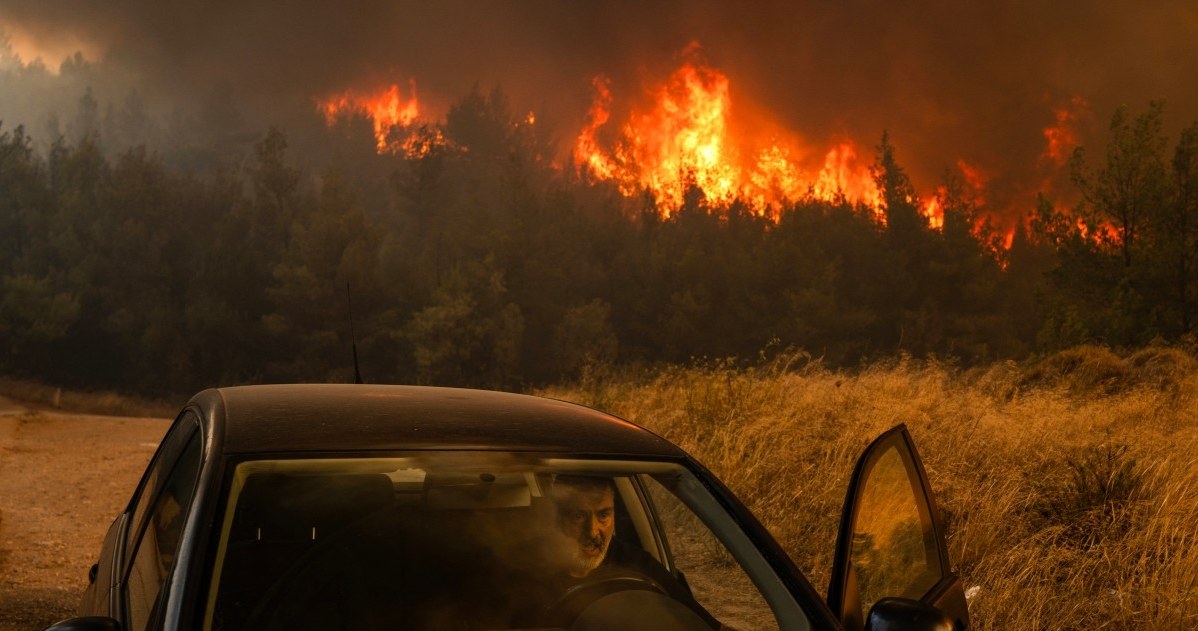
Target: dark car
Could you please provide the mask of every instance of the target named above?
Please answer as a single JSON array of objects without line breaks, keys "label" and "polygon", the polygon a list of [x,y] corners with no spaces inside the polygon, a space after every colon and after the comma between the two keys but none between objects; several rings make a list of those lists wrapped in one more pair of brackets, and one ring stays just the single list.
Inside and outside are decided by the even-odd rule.
[{"label": "dark car", "polygon": [[281,385],[215,389],[198,393],[173,422],[125,511],[111,525],[77,617],[52,629],[198,629],[216,631],[295,629],[787,629],[960,629],[968,625],[962,582],[950,570],[941,528],[922,466],[905,427],[896,427],[867,447],[850,482],[827,602],[821,598],[771,536],[719,480],[677,446],[637,425],[579,405],[522,395],[446,388],[361,385]]}]

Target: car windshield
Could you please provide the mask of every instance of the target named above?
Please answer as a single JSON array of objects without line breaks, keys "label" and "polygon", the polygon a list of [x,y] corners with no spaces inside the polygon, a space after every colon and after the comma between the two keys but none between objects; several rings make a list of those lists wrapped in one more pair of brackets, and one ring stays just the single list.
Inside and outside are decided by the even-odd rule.
[{"label": "car windshield", "polygon": [[805,629],[809,626],[795,601],[747,536],[693,474],[675,463],[554,459],[479,453],[423,453],[398,457],[253,460],[234,464],[205,613],[205,629],[540,629],[553,628],[696,629]]}]

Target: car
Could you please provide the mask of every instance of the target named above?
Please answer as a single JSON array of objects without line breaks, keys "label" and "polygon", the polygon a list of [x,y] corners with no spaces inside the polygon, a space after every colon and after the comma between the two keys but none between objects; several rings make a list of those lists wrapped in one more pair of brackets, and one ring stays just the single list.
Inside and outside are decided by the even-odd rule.
[{"label": "car", "polygon": [[521,394],[435,387],[343,384],[250,385],[206,390],[193,397],[170,426],[129,503],[108,530],[77,617],[50,626],[50,630],[427,629],[777,629],[920,630],[966,628],[969,617],[961,579],[951,571],[937,508],[910,434],[903,425],[888,431],[866,448],[850,480],[827,598],[822,598],[762,525],[713,474],[681,448],[635,424],[580,405]]}]

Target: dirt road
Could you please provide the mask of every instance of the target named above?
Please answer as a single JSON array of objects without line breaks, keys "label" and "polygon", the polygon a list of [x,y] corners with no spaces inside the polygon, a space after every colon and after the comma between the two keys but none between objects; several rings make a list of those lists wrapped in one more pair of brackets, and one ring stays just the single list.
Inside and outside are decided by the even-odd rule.
[{"label": "dirt road", "polygon": [[112,519],[124,506],[168,424],[165,420],[76,415],[30,410],[0,397],[0,631],[36,631],[60,619],[73,615],[92,563]]}]

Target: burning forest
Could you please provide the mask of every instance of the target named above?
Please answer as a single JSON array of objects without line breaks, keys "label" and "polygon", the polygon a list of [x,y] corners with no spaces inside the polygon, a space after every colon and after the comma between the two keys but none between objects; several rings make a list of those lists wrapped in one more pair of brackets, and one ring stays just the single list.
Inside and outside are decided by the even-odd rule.
[{"label": "burning forest", "polygon": [[[91,6],[56,22],[34,3],[9,2],[0,58],[0,339],[11,369],[51,379],[171,392],[215,381],[339,379],[345,371],[344,288],[350,285],[366,372],[376,380],[507,387],[571,379],[603,366],[686,362],[699,357],[752,358],[794,346],[840,366],[899,353],[953,357],[966,363],[1021,357],[1087,342],[1124,346],[1189,339],[1198,318],[1198,132],[1184,120],[1198,113],[1198,97],[1143,73],[1148,66],[1167,79],[1187,75],[1198,59],[1175,46],[1118,56],[1078,35],[1024,42],[1022,32],[1053,33],[1076,16],[1051,8],[1035,9],[1033,26],[989,9],[958,8],[920,20],[886,5],[853,19],[834,10],[766,3],[747,13],[705,2],[674,11],[660,4],[567,8],[544,2],[414,6],[281,16],[253,3],[224,18],[202,10],[119,16]],[[1086,17],[1095,23],[1128,25],[1114,42],[1181,42],[1194,11],[1178,4],[1131,18],[1116,9]],[[960,34],[981,23],[1013,39],[1007,56]],[[1070,64],[1081,48],[1103,54],[1103,78]],[[60,65],[48,57],[65,41],[74,48]],[[115,371],[101,358],[126,358]]]},{"label": "burning forest", "polygon": [[[361,381],[533,391],[615,412],[687,447],[749,501],[808,576],[825,579],[835,515],[844,482],[800,465],[845,459],[897,417],[922,435],[975,628],[1193,627],[1194,415],[1198,312],[1198,9],[1193,1],[1044,3],[695,1],[410,0],[280,3],[0,0],[0,394],[113,410],[109,395],[75,397],[78,390],[175,400],[212,385]],[[24,447],[29,436],[62,441],[63,413],[11,415],[10,453],[44,460],[55,448]],[[13,583],[33,603],[63,594]],[[813,510],[792,510],[800,495]]]}]

